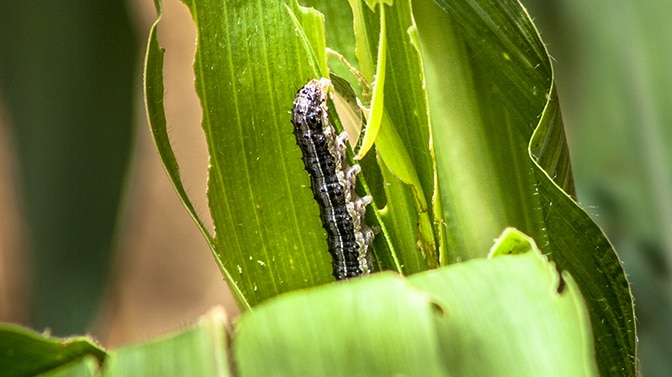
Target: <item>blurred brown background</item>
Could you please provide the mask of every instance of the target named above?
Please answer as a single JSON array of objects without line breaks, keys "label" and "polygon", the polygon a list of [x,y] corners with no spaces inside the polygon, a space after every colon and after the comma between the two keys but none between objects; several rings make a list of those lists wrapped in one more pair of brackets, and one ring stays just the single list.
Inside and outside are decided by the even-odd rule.
[{"label": "blurred brown background", "polygon": [[[0,222],[0,320],[21,323],[37,329],[49,328],[56,336],[92,332],[106,347],[148,338],[188,325],[212,305],[223,304],[232,317],[238,311],[202,236],[179,201],[161,165],[147,125],[142,95],[142,64],[147,33],[156,16],[153,1],[107,1],[4,2],[0,6],[0,183],[0,207],[4,210]],[[208,156],[200,122],[200,109],[194,89],[192,64],[195,45],[195,29],[186,7],[180,1],[166,1],[160,35],[162,45],[166,48],[166,105],[169,130],[181,167],[185,185],[201,215],[210,222],[205,193]]]},{"label": "blurred brown background", "polygon": [[[49,1],[0,2],[0,264],[0,320],[25,324],[37,329],[51,328],[56,335],[92,332],[106,347],[144,339],[179,328],[215,304],[224,304],[230,316],[238,314],[208,248],[176,196],[160,164],[146,124],[141,89],[141,68],[147,31],[156,14],[151,0]],[[553,59],[580,201],[614,242],[629,274],[636,299],[643,376],[667,376],[672,368],[672,226],[672,107],[668,103],[672,97],[672,22],[672,2],[649,0],[632,3],[601,0],[525,0]],[[166,48],[166,106],[170,132],[187,188],[202,216],[208,218],[205,194],[207,156],[191,69],[195,31],[186,7],[177,0],[164,0],[164,18],[159,30],[162,46]]]}]

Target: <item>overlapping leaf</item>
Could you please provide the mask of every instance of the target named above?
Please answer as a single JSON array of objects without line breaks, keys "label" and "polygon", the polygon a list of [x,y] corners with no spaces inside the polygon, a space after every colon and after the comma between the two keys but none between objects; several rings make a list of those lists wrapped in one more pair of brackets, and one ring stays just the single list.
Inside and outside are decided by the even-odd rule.
[{"label": "overlapping leaf", "polygon": [[391,274],[380,274],[346,284],[339,284],[287,295],[259,307],[239,321],[233,340],[234,361],[238,372],[245,376],[292,376],[309,374],[314,376],[393,375],[454,376],[596,376],[588,316],[574,280],[565,273],[565,286],[559,294],[560,277],[553,264],[548,262],[525,236],[514,230],[507,230],[493,254],[504,255],[510,252],[510,244],[517,244],[518,255],[476,260],[415,275],[407,280]]},{"label": "overlapping leaf", "polygon": [[[377,100],[361,96],[381,118],[372,116],[376,146],[362,162],[383,232],[375,244],[380,266],[411,273],[433,266],[485,256],[484,251],[505,226],[516,226],[532,236],[560,267],[571,272],[587,301],[596,338],[596,347],[601,372],[634,375],[634,328],[632,303],[625,275],[614,252],[600,230],[572,200],[573,185],[548,55],[524,9],[515,1],[486,2],[473,0],[464,2],[430,1],[361,2],[352,0],[354,38],[328,38],[362,73],[373,93],[384,93]],[[243,306],[253,305],[281,293],[330,281],[330,269],[324,236],[291,133],[288,113],[295,91],[311,78],[327,73],[322,18],[316,12],[278,2],[240,2],[186,1],[200,33],[195,63],[197,90],[203,105],[203,123],[211,157],[209,201],[217,233],[209,238],[218,261]],[[327,29],[350,34],[343,17],[352,16],[339,7],[315,2],[325,12]],[[174,181],[180,181],[176,166],[169,157],[168,170]],[[165,122],[157,115],[156,136],[165,131]],[[160,111],[159,99],[149,97],[148,108]],[[148,76],[150,83],[160,79],[160,69]],[[167,136],[159,139],[160,149],[168,147]],[[385,70],[378,69],[384,56]]]},{"label": "overlapping leaf", "polygon": [[[634,313],[628,284],[618,257],[601,231],[572,199],[573,189],[567,149],[548,55],[524,9],[515,1],[486,2],[478,1],[455,2],[437,1],[438,6],[428,1],[414,2],[427,77],[427,85],[439,175],[439,183],[447,226],[460,231],[449,232],[448,260],[460,260],[477,256],[488,241],[484,235],[496,236],[503,226],[513,225],[529,233],[560,267],[571,272],[577,281],[588,304],[596,339],[596,347],[601,372],[605,375],[634,375],[636,362]],[[439,32],[452,29],[453,38],[447,38]]]}]

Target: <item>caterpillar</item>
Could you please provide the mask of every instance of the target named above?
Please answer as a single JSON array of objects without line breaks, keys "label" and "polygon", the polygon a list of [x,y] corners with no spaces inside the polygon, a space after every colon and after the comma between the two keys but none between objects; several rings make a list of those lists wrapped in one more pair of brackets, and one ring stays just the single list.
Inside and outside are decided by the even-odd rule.
[{"label": "caterpillar", "polygon": [[338,135],[329,118],[327,103],[327,95],[331,82],[327,79],[323,78],[318,80],[313,79],[298,91],[293,103],[292,120],[296,141],[302,152],[304,165],[310,177],[313,196],[319,205],[322,224],[327,234],[328,248],[333,260],[333,274],[337,281],[371,273],[373,262],[370,248],[375,233],[364,222],[366,207],[373,199],[369,196],[359,197],[355,191],[356,176],[361,170],[359,165],[349,166],[345,159],[348,134],[344,132]]}]

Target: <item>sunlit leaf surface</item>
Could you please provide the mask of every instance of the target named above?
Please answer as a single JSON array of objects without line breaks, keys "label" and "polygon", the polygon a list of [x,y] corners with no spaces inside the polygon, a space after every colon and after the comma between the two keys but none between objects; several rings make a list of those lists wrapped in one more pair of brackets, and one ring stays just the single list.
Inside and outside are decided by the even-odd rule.
[{"label": "sunlit leaf surface", "polygon": [[[352,0],[350,13],[330,2],[310,2],[324,13],[281,2],[222,2],[186,1],[200,35],[195,60],[196,89],[203,107],[203,123],[211,158],[208,196],[217,234],[206,234],[215,255],[242,308],[246,308],[284,292],[324,284],[333,280],[325,238],[288,118],[295,91],[313,77],[326,75],[325,41],[361,71],[363,83],[339,62],[333,69],[348,80],[370,113],[384,109],[375,144],[362,161],[362,178],[375,200],[368,217],[378,223],[380,232],[374,244],[378,267],[410,274],[432,267],[485,257],[493,239],[507,226],[514,226],[529,234],[559,267],[571,273],[589,308],[599,368],[603,375],[634,375],[635,357],[634,313],[628,284],[618,258],[602,232],[575,203],[568,155],[549,58],[525,10],[516,1],[395,1],[393,5]],[[148,63],[148,106],[155,136],[169,173],[183,199],[188,203],[168,141],[161,100],[162,90],[158,45],[149,47]],[[385,71],[379,69],[381,46],[385,46]],[[379,101],[370,102],[376,88],[385,90]],[[375,84],[384,72],[384,87]]]}]

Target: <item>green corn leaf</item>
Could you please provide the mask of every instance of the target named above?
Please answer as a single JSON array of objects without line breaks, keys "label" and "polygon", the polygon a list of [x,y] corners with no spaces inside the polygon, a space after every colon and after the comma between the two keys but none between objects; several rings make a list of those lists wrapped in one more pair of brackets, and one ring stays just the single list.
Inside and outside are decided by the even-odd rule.
[{"label": "green corn leaf", "polygon": [[[548,55],[524,9],[515,1],[486,2],[478,1],[455,2],[437,1],[437,5],[428,1],[416,1],[414,6],[427,76],[427,86],[445,222],[448,228],[460,230],[448,232],[447,262],[480,257],[489,239],[496,236],[504,226],[515,226],[531,235],[558,265],[572,273],[587,301],[595,335],[598,362],[602,375],[634,375],[636,367],[635,330],[632,296],[620,261],[605,236],[573,199],[574,191],[564,133]],[[446,38],[446,30],[452,31],[453,38]]]},{"label": "green corn leaf", "polygon": [[493,253],[499,255],[508,254],[510,244],[517,244],[518,255],[475,260],[414,275],[407,280],[389,273],[380,274],[345,284],[341,283],[286,295],[258,307],[238,321],[233,338],[233,357],[240,376],[374,376],[397,375],[442,376],[597,376],[588,315],[576,283],[567,272],[562,274],[563,283],[554,265],[545,258],[527,236],[510,228],[502,236]]},{"label": "green corn leaf", "polygon": [[[521,4],[511,0],[450,2],[440,1],[348,2],[350,13],[331,2],[311,1],[322,13],[291,2],[271,1],[265,3],[186,1],[199,33],[195,62],[196,88],[203,107],[203,123],[211,158],[207,196],[217,233],[211,234],[197,220],[243,310],[282,293],[323,284],[332,280],[325,236],[292,133],[289,114],[295,92],[310,79],[328,72],[327,61],[335,74],[346,79],[365,107],[382,115],[372,148],[361,161],[363,185],[375,200],[366,217],[380,228],[373,246],[379,270],[393,269],[406,275],[434,267],[485,257],[491,241],[506,227],[514,226],[529,234],[560,268],[572,274],[587,304],[595,337],[595,352],[602,375],[634,375],[636,366],[634,313],[629,287],[622,267],[608,240],[575,202],[571,171],[550,61],[537,32]],[[148,107],[157,144],[170,176],[193,217],[197,218],[179,181],[179,173],[168,141],[163,113],[159,43],[150,43],[147,62]],[[326,57],[327,44],[362,72],[351,76],[347,66]],[[372,104],[371,89],[384,93]],[[376,79],[384,76],[384,85],[376,86]]]},{"label": "green corn leaf", "polygon": [[[28,329],[19,326],[8,324],[0,324],[0,370],[3,376],[12,377],[32,376],[50,372],[54,373],[65,365],[73,364],[68,368],[74,368],[81,373],[91,370],[91,366],[102,362],[107,358],[107,353],[89,337],[82,337],[59,338],[51,337],[47,334],[40,334]],[[57,373],[66,373],[61,370]]]}]

